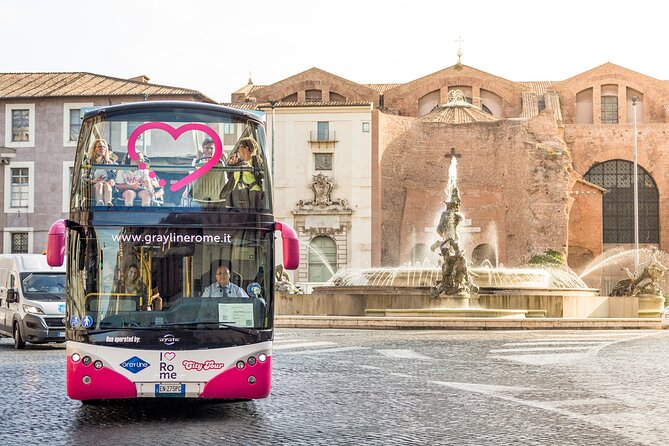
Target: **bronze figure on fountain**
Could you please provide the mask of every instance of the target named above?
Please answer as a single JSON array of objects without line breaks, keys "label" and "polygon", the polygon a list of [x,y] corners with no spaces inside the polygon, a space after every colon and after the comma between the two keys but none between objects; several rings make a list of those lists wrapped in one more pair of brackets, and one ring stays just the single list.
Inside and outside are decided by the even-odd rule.
[{"label": "bronze figure on fountain", "polygon": [[652,296],[663,296],[663,291],[659,285],[659,281],[663,276],[668,268],[661,264],[657,258],[658,249],[653,247],[652,258],[648,265],[636,275],[632,273],[626,268],[622,268],[629,278],[619,281],[611,292],[609,296],[639,296],[643,295]]},{"label": "bronze figure on fountain", "polygon": [[458,187],[452,187],[450,201],[445,202],[446,208],[442,213],[437,228],[437,232],[441,238],[434,243],[431,248],[434,252],[437,248],[441,257],[441,278],[431,290],[432,297],[437,298],[442,295],[451,296],[470,297],[472,293],[478,293],[478,287],[473,284],[465,257],[460,248],[458,241],[457,228],[464,218],[459,211],[461,203]]}]

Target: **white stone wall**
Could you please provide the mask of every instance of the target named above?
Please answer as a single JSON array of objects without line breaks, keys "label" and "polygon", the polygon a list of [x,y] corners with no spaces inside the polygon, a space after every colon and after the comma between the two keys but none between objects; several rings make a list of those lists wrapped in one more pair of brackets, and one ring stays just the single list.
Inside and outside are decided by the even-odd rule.
[{"label": "white stone wall", "polygon": [[[349,226],[339,233],[331,236],[336,240],[338,252],[337,261],[338,266],[370,267],[371,261],[371,106],[317,106],[313,107],[277,107],[274,111],[274,140],[276,148],[274,156],[274,211],[277,219],[293,225],[302,238],[306,233],[299,231],[297,226],[308,220],[302,215],[296,218],[297,203],[301,200],[308,201],[314,198],[311,186],[313,175],[322,173],[332,178],[334,185],[331,195],[332,200],[346,199],[352,214],[338,220]],[[329,122],[329,131],[336,133],[336,142],[310,142],[311,133],[316,131],[318,121]],[[333,169],[329,171],[315,171],[314,153],[333,153]],[[272,111],[267,109],[267,139],[270,150],[268,156],[271,164],[272,136]],[[306,261],[293,276],[293,280],[304,281],[308,275]],[[363,123],[369,123],[369,132],[363,132]],[[303,261],[307,258],[305,251],[302,256]],[[301,250],[308,250],[302,245]],[[279,256],[277,262],[282,262]]]}]

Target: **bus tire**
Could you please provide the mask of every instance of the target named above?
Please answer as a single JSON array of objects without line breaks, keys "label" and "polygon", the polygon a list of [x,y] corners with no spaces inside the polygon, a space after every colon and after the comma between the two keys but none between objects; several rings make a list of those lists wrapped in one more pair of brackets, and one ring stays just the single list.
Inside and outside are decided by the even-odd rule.
[{"label": "bus tire", "polygon": [[14,345],[15,349],[20,350],[25,349],[26,343],[23,339],[21,334],[20,325],[18,322],[15,322],[14,325],[13,335],[14,339]]}]

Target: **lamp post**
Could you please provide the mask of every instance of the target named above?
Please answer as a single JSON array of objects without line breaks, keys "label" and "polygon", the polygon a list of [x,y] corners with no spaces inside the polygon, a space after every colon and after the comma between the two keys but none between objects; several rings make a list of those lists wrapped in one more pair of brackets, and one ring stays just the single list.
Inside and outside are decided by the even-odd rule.
[{"label": "lamp post", "polygon": [[635,276],[638,272],[639,266],[639,226],[638,203],[638,156],[637,133],[637,115],[636,111],[637,97],[632,97],[633,112],[634,134],[633,142],[634,150],[633,176],[634,222],[634,238],[635,260]]}]

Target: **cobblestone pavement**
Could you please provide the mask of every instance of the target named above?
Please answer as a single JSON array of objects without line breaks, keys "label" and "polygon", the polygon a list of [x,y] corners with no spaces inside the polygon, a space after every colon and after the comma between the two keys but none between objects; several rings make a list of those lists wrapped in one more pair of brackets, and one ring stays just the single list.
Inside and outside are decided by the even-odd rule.
[{"label": "cobblestone pavement", "polygon": [[669,436],[669,358],[669,331],[544,331],[488,332],[325,330],[281,329],[276,331],[273,392],[267,400],[221,404],[146,400],[102,406],[84,406],[66,397],[64,370],[65,349],[61,346],[33,347],[15,352],[10,340],[0,340],[0,443],[64,445],[183,444],[305,444],[330,445],[334,444],[405,445],[423,444],[470,445],[603,445],[664,444]]}]

